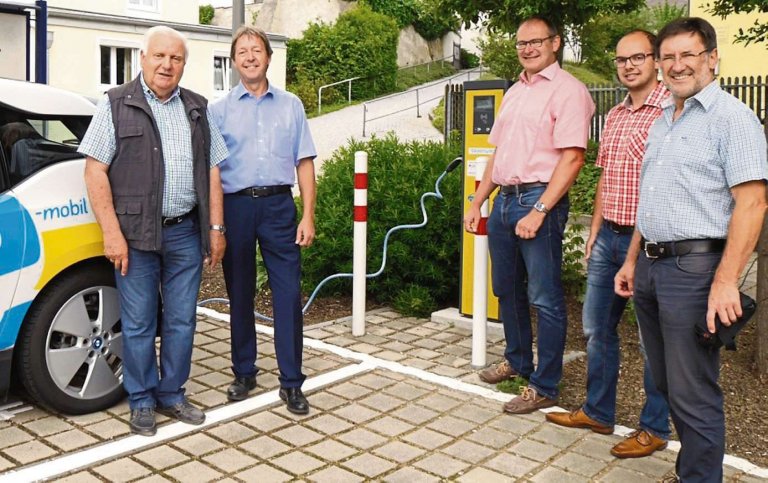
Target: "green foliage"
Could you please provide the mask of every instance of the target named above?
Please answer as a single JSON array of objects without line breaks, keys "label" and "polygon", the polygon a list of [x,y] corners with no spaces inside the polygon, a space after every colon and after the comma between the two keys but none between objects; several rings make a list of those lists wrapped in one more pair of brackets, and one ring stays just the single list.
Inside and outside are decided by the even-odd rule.
[{"label": "green foliage", "polygon": [[490,71],[493,74],[503,79],[516,79],[521,71],[521,66],[517,54],[514,37],[506,34],[495,32],[489,32],[485,40],[478,43],[481,50],[483,63]]},{"label": "green foliage", "polygon": [[[367,142],[352,140],[335,152],[331,159],[325,162],[317,184],[316,228],[317,236],[312,248],[303,253],[303,281],[306,291],[311,291],[324,278],[335,273],[352,271],[353,223],[352,219],[353,195],[354,152],[361,150],[367,151],[369,156],[368,223],[368,274],[377,271],[381,265],[383,240],[388,230],[400,224],[419,224],[422,219],[419,201],[423,193],[434,191],[435,182],[449,161],[458,154],[459,149],[452,151],[440,142],[417,142],[401,143],[392,134],[384,138],[374,138]],[[456,303],[458,298],[459,238],[461,231],[461,204],[460,171],[456,170],[445,177],[440,188],[445,199],[428,198],[425,203],[429,219],[425,228],[397,231],[390,237],[386,268],[382,275],[367,281],[367,295],[380,303],[389,304],[408,314],[423,315],[434,308]],[[342,279],[328,283],[320,295],[351,293],[351,279]]]},{"label": "green foliage", "polygon": [[[354,77],[370,78],[370,82],[354,82],[353,87],[353,97],[358,98],[370,97],[380,92],[388,92],[394,88],[397,57],[398,30],[394,20],[387,16],[371,11],[365,4],[342,14],[334,24],[316,23],[310,24],[301,39],[292,39],[288,41],[287,78],[288,84],[301,83],[316,86],[326,83]],[[301,95],[302,101],[312,104],[308,96]],[[309,90],[306,86],[301,86],[302,93]],[[312,96],[316,98],[316,90]]]},{"label": "green foliage", "polygon": [[500,382],[496,384],[496,388],[501,392],[509,394],[520,394],[522,388],[527,386],[529,381],[520,376],[516,376],[512,379],[508,379]]},{"label": "green foliage", "polygon": [[[613,84],[613,81],[609,78],[595,72],[583,65],[567,62],[563,64],[563,69],[567,71],[583,83],[588,85],[601,84]],[[613,108],[613,105],[609,106]]]},{"label": "green foliage", "polygon": [[[764,0],[715,0],[712,4],[707,4],[707,11],[724,18],[732,14],[757,12],[768,13],[768,3]],[[753,26],[746,30],[739,28],[739,34],[735,37],[737,42],[748,44],[753,42],[758,43],[765,43],[768,49],[768,22],[756,19]]]},{"label": "green foliage", "polygon": [[588,20],[602,12],[618,12],[631,11],[644,4],[646,0],[423,0],[446,15],[457,15],[465,25],[476,24],[487,26],[490,30],[508,33],[514,33],[521,21],[533,15],[542,15],[552,20],[563,32],[563,27],[575,27],[585,24]]},{"label": "green foliage", "polygon": [[365,0],[361,2],[369,5],[373,11],[387,15],[396,20],[399,29],[412,25],[419,34],[427,40],[433,40],[439,38],[448,32],[459,28],[458,19],[453,15],[446,15],[430,7],[428,3],[423,0]]},{"label": "green foliage", "polygon": [[401,29],[409,25],[413,24],[417,17],[416,1],[412,0],[364,0],[360,2],[367,4],[374,11],[388,16],[394,19],[397,23],[398,28]]},{"label": "green foliage", "polygon": [[209,4],[207,5],[199,5],[199,23],[202,25],[211,25],[215,12],[214,7]]},{"label": "green foliage", "polygon": [[595,164],[598,148],[598,144],[590,140],[585,155],[585,163],[572,187],[569,191],[570,213],[578,215],[591,215],[593,211],[594,205],[595,194],[601,171]]},{"label": "green foliage", "polygon": [[581,56],[583,64],[590,69],[606,77],[614,77],[616,69],[612,61],[615,54],[615,46],[624,34],[635,29],[643,29],[656,33],[662,27],[671,21],[687,14],[687,8],[666,3],[651,8],[643,7],[634,11],[621,13],[608,12],[596,16],[591,19],[577,31],[581,41],[582,51]]},{"label": "green foliage", "polygon": [[440,132],[444,132],[445,126],[445,98],[443,97],[438,104],[432,111],[431,120],[433,126]]},{"label": "green foliage", "polygon": [[474,53],[470,52],[463,48],[460,48],[460,63],[462,69],[468,69],[478,67],[480,64],[480,58]]},{"label": "green foliage", "polygon": [[585,241],[582,235],[584,229],[583,225],[576,223],[571,223],[566,226],[563,243],[563,257],[561,269],[562,282],[566,293],[581,298],[585,292],[586,286],[586,279],[584,269],[584,251]]}]

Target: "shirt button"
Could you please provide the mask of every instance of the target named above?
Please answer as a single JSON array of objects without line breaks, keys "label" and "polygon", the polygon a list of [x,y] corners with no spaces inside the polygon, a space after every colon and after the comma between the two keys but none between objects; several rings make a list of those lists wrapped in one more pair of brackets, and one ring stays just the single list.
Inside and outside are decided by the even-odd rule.
[{"label": "shirt button", "polygon": [[154,151],[158,151],[158,148],[156,147],[153,148]]},{"label": "shirt button", "polygon": [[654,191],[654,187],[649,187],[649,191]]},{"label": "shirt button", "polygon": [[646,213],[646,217],[649,218],[651,217],[651,214],[650,213]]}]

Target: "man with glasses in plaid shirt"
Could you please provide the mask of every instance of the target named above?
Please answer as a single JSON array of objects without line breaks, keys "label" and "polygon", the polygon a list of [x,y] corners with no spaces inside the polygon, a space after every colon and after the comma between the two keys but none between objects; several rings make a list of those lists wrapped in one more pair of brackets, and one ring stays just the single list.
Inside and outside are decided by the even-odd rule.
[{"label": "man with glasses in plaid shirt", "polygon": [[[588,264],[587,289],[583,310],[583,327],[587,342],[587,399],[580,409],[570,412],[551,412],[546,415],[546,420],[562,426],[584,428],[603,434],[612,434],[614,429],[620,350],[617,328],[628,300],[614,293],[614,277],[624,262],[634,229],[639,193],[639,178],[648,132],[654,122],[661,114],[661,103],[670,93],[658,80],[654,59],[655,36],[647,31],[637,30],[628,33],[617,43],[615,63],[619,80],[629,91],[624,101],[613,108],[607,116],[596,164],[603,169],[597,187],[590,233],[585,249]],[[644,366],[644,384],[646,399],[640,418],[640,428],[612,448],[611,453],[618,458],[644,457],[666,447],[670,432],[668,405],[652,380],[646,359]]]},{"label": "man with glasses in plaid shirt", "polygon": [[716,333],[716,317],[727,327],[742,315],[738,280],[756,245],[766,211],[766,181],[768,177],[766,142],[759,119],[748,107],[719,87],[714,72],[719,59],[714,27],[701,18],[681,18],[670,23],[660,31],[656,43],[657,62],[672,96],[662,104],[662,115],[650,129],[641,175],[636,229],[624,264],[615,277],[615,291],[624,298],[633,295],[639,324],[653,379],[670,406],[671,414],[681,445],[673,478],[686,482],[720,482],[723,478],[722,464],[725,450],[725,426],[722,391],[718,385],[720,358],[718,350],[698,344],[694,327],[706,321],[709,333]]}]

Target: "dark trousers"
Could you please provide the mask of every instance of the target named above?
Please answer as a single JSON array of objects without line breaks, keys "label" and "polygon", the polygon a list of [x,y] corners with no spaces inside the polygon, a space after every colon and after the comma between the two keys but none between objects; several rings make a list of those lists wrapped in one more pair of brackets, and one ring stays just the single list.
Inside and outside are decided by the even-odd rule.
[{"label": "dark trousers", "polygon": [[676,471],[683,482],[721,482],[723,476],[722,465],[725,446],[725,427],[722,392],[718,384],[720,358],[718,351],[709,351],[696,342],[694,325],[706,317],[709,293],[714,274],[722,255],[716,254],[695,254],[651,260],[641,253],[636,269],[634,298],[638,320],[653,378],[658,388],[670,405],[672,419],[681,442],[681,450],[677,457]]},{"label": "dark trousers", "polygon": [[227,246],[223,262],[223,270],[230,302],[230,321],[233,370],[236,377],[246,377],[255,375],[257,371],[255,364],[257,352],[254,310],[254,302],[256,282],[256,245],[260,248],[272,293],[275,351],[280,374],[279,379],[282,387],[300,387],[305,378],[301,371],[303,343],[303,319],[301,307],[300,278],[300,247],[295,243],[296,231],[296,208],[290,192],[266,197],[256,198],[233,194],[224,195],[224,214],[227,227]]}]

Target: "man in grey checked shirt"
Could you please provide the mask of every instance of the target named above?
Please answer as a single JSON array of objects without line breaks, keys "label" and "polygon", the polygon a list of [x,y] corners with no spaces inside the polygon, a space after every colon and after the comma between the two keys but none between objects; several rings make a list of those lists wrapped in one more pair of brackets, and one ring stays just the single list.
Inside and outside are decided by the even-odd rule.
[{"label": "man in grey checked shirt", "polygon": [[[150,436],[156,433],[155,411],[190,424],[203,424],[205,414],[186,400],[184,386],[189,376],[196,318],[195,310],[203,263],[213,267],[221,260],[225,249],[222,191],[218,165],[228,154],[223,138],[215,124],[209,124],[206,98],[178,86],[188,55],[186,40],[178,31],[165,27],[153,27],[146,32],[141,53],[141,73],[133,81],[110,90],[99,104],[79,151],[87,156],[85,176],[89,197],[97,220],[103,232],[105,257],[113,264],[120,299],[123,342],[123,384],[128,394],[131,411],[130,428],[133,433]],[[155,348],[159,295],[163,300],[159,378]]]},{"label": "man in grey checked shirt", "polygon": [[744,104],[721,90],[713,75],[718,59],[715,30],[707,21],[697,18],[681,18],[670,23],[660,31],[656,43],[657,61],[672,97],[663,107],[663,113],[650,130],[641,175],[637,227],[625,263],[614,279],[617,294],[627,297],[634,294],[637,316],[654,381],[670,405],[672,418],[681,443],[674,472],[681,481],[722,482],[725,433],[722,392],[718,384],[720,353],[697,344],[694,326],[706,320],[709,331],[714,333],[716,316],[728,326],[742,314],[737,282],[757,242],[766,209],[766,182],[768,175],[765,138],[759,120]]}]

